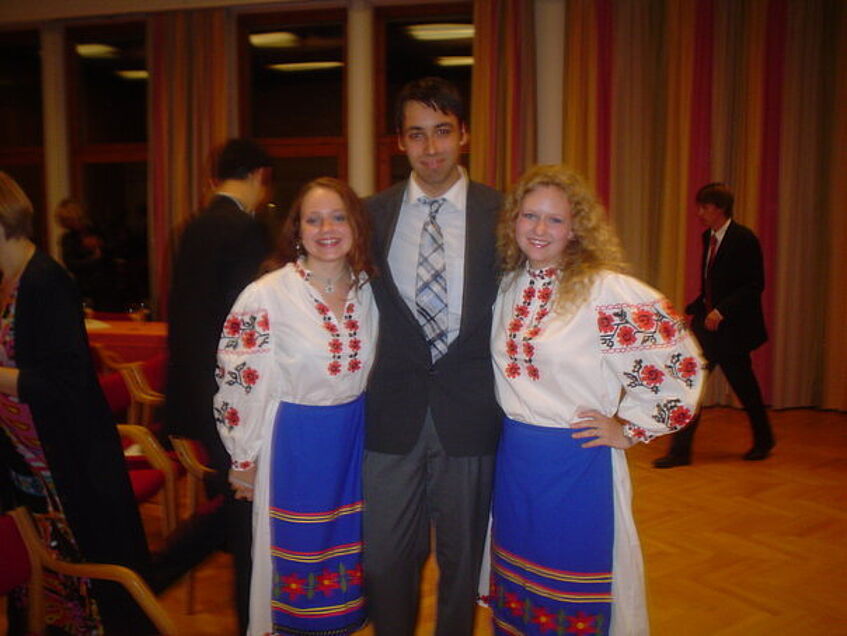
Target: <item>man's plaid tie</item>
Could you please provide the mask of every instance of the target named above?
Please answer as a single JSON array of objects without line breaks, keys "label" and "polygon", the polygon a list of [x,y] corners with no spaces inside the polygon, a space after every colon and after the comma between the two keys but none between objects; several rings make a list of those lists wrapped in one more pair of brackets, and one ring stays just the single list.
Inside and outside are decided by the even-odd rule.
[{"label": "man's plaid tie", "polygon": [[444,238],[436,217],[446,199],[442,198],[433,199],[421,196],[417,202],[429,207],[429,215],[422,227],[416,277],[416,304],[418,319],[426,336],[434,362],[446,353],[448,322],[446,266]]}]

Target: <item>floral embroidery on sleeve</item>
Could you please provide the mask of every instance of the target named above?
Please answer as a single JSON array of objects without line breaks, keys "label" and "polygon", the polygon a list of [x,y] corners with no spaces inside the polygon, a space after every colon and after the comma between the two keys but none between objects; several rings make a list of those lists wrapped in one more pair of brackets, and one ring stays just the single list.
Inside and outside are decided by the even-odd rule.
[{"label": "floral embroidery on sleeve", "polygon": [[624,372],[624,376],[627,378],[628,382],[626,386],[629,388],[643,387],[656,394],[659,393],[661,384],[664,382],[665,373],[656,366],[651,364],[644,364],[643,359],[635,359],[631,372]]},{"label": "floral embroidery on sleeve", "polygon": [[220,406],[214,406],[214,415],[216,423],[220,426],[225,427],[227,431],[230,431],[240,424],[240,415],[237,409],[230,405],[230,403],[225,401],[220,404]]},{"label": "floral embroidery on sleeve", "polygon": [[697,359],[692,356],[685,356],[681,353],[677,352],[672,355],[669,362],[665,367],[671,376],[678,379],[682,382],[689,388],[693,388],[697,376],[700,370],[700,365]]},{"label": "floral embroidery on sleeve", "polygon": [[597,306],[597,324],[600,335],[601,350],[606,353],[617,353],[671,346],[676,343],[685,331],[685,325],[682,319],[665,299],[648,303],[607,305]]},{"label": "floral embroidery on sleeve", "polygon": [[[226,381],[226,385],[231,386],[238,386],[242,387],[245,393],[249,394],[257,383],[260,377],[259,372],[254,368],[247,366],[247,362],[242,362],[233,369],[227,372],[228,379]],[[221,371],[221,379],[223,376],[223,368]]]},{"label": "floral embroidery on sleeve", "polygon": [[251,353],[258,352],[267,347],[270,340],[270,326],[268,312],[264,310],[256,312],[247,312],[231,313],[225,321],[219,349],[223,351],[234,351],[240,353]]}]

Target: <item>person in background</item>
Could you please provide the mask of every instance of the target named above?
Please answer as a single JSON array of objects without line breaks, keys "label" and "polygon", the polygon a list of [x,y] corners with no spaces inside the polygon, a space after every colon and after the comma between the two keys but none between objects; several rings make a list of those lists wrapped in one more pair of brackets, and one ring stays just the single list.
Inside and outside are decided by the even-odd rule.
[{"label": "person in background", "polygon": [[[758,382],[752,367],[751,352],[767,341],[767,335],[761,301],[764,284],[764,264],[759,240],[751,230],[732,219],[734,196],[728,185],[712,182],[702,187],[696,195],[697,215],[707,229],[702,233],[701,292],[686,308],[686,313],[692,315],[692,329],[700,342],[711,369],[720,365],[730,386],[741,402],[748,416],[752,432],[752,446],[742,459],[753,461],[766,460],[775,444],[774,438]],[[672,438],[668,454],[655,460],[655,468],[668,468],[690,464],[693,438],[699,422],[698,416],[686,429]]]},{"label": "person in background", "polygon": [[242,633],[246,627],[250,573],[251,507],[250,502],[231,499],[226,477],[230,464],[229,457],[217,433],[212,404],[217,387],[215,377],[217,344],[227,313],[240,292],[257,276],[260,265],[270,252],[269,242],[262,226],[253,216],[268,197],[271,161],[265,151],[255,142],[247,139],[231,139],[220,149],[215,162],[215,194],[208,206],[189,222],[181,236],[176,254],[169,297],[168,330],[169,357],[166,390],[165,420],[167,433],[201,441],[218,476],[206,482],[209,498],[222,494],[227,498],[223,512],[224,521],[217,516],[199,522],[183,533],[179,541],[168,550],[158,568],[162,579],[154,588],[161,589],[220,545],[224,537],[235,558],[236,578],[236,603]]},{"label": "person in background", "polygon": [[[65,560],[121,564],[146,575],[149,556],[139,513],[127,472],[119,435],[92,365],[79,291],[67,271],[32,243],[33,208],[30,201],[14,180],[0,171],[0,376],[0,470],[6,473],[4,503],[12,506],[25,505],[35,514],[42,539],[52,553]],[[95,583],[45,572],[48,626],[59,633],[84,634],[102,633],[117,634],[153,633],[153,628],[128,595],[112,583]],[[23,592],[10,599],[10,633],[24,633],[25,626],[19,613],[25,598]]]},{"label": "person in background", "polygon": [[93,309],[105,311],[115,311],[115,283],[112,266],[104,252],[104,242],[101,236],[92,230],[81,203],[71,198],[65,198],[56,206],[55,215],[59,225],[66,230],[61,239],[61,257],[65,266],[76,280],[84,301]]},{"label": "person in background", "polygon": [[649,633],[640,550],[630,504],[630,486],[625,449],[687,426],[696,411],[703,381],[699,348],[670,304],[659,292],[625,274],[620,245],[595,196],[581,177],[565,166],[541,165],[527,171],[508,195],[498,226],[498,245],[504,272],[494,310],[491,342],[497,399],[505,414],[494,483],[488,601],[497,633],[564,633],[638,635]]},{"label": "person in background", "polygon": [[369,282],[374,270],[370,262],[368,225],[360,200],[346,183],[325,176],[303,186],[284,224],[277,261],[286,264],[247,287],[239,297],[223,326],[218,353],[218,392],[213,403],[218,429],[231,458],[230,483],[238,499],[253,500],[253,573],[250,590],[250,634],[349,634],[363,626],[366,614],[362,578],[362,498],[361,475],[364,428],[364,391],[376,348],[377,312]]},{"label": "person in background", "polygon": [[489,512],[491,480],[502,415],[495,402],[488,340],[497,282],[494,229],[502,198],[495,190],[469,180],[458,159],[468,137],[462,98],[455,86],[439,78],[425,78],[406,85],[398,96],[396,118],[399,147],[405,152],[413,171],[408,179],[366,200],[374,229],[374,259],[380,275],[374,282],[374,292],[380,312],[380,343],[368,392],[365,467],[365,572],[371,615],[377,635],[412,635],[416,624],[421,571],[429,553],[433,528],[439,573],[436,634],[472,634],[476,592]]}]

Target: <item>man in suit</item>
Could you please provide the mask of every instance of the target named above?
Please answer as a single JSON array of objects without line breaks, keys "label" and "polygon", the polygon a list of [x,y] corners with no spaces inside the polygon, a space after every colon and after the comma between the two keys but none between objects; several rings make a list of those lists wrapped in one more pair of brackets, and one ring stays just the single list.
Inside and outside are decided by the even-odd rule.
[{"label": "man in suit", "polygon": [[427,78],[405,85],[398,98],[396,120],[399,147],[405,152],[413,170],[410,177],[365,201],[373,223],[375,261],[380,273],[372,283],[380,314],[379,347],[368,390],[364,471],[365,514],[364,519],[364,565],[371,615],[377,635],[406,636],[415,632],[421,569],[429,553],[432,531],[440,573],[436,634],[472,634],[476,592],[488,518],[493,466],[502,415],[495,402],[489,344],[493,302],[498,288],[494,230],[502,196],[494,190],[469,180],[458,159],[467,138],[464,109],[457,87],[439,78]]},{"label": "man in suit", "polygon": [[[696,196],[698,218],[708,229],[703,233],[702,286],[700,295],[685,309],[692,317],[692,328],[702,346],[710,369],[720,365],[731,387],[741,401],[750,421],[753,437],[753,446],[742,458],[752,461],[767,459],[774,445],[774,439],[757,380],[753,371],[750,353],[767,340],[761,300],[764,283],[763,257],[758,239],[752,231],[732,219],[734,195],[725,184],[712,183],[701,187]],[[690,464],[693,437],[699,422],[699,416],[685,428],[672,437],[669,454],[654,461],[655,468],[667,468]]]},{"label": "man in suit", "polygon": [[216,162],[216,194],[205,210],[189,222],[181,237],[174,264],[169,302],[168,363],[165,416],[168,433],[199,440],[208,452],[210,465],[218,472],[206,485],[208,496],[224,495],[225,503],[221,513],[205,519],[184,531],[168,553],[175,558],[173,572],[193,566],[225,540],[235,555],[237,608],[243,633],[248,614],[252,527],[250,502],[232,499],[227,479],[231,461],[219,437],[213,415],[212,400],[217,388],[215,377],[217,346],[225,318],[238,295],[256,276],[260,265],[270,251],[265,229],[253,214],[267,199],[271,161],[265,151],[254,141],[233,138],[222,148]]}]

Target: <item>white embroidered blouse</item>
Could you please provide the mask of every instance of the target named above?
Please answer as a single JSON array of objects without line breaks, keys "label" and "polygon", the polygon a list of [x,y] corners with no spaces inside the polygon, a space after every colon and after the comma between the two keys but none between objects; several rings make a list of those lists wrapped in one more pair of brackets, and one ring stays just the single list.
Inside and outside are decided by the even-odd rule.
[{"label": "white embroidered blouse", "polygon": [[576,413],[583,409],[595,409],[607,416],[617,415],[625,421],[624,434],[642,443],[686,425],[696,411],[704,377],[700,348],[673,307],[657,291],[629,276],[608,271],[599,274],[591,289],[589,299],[568,319],[554,312],[556,284],[553,270],[521,270],[505,276],[494,309],[492,344],[497,399],[509,418],[536,425],[567,428],[578,419]]},{"label": "white embroidered blouse", "polygon": [[350,288],[343,318],[339,321],[308,281],[311,274],[299,263],[289,263],[283,268],[270,273],[248,286],[239,296],[225,322],[219,343],[216,375],[218,391],[214,399],[214,413],[219,433],[236,469],[243,470],[254,466],[263,445],[268,442],[279,403],[283,401],[306,405],[335,405],[352,401],[364,391],[374,356],[378,323],[377,310],[369,284]]}]

